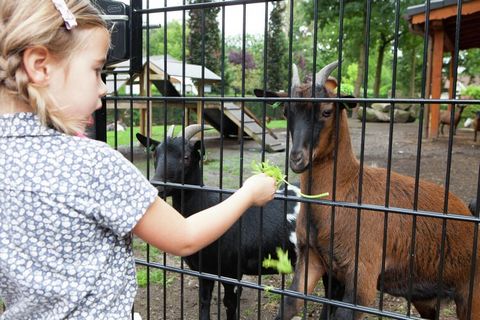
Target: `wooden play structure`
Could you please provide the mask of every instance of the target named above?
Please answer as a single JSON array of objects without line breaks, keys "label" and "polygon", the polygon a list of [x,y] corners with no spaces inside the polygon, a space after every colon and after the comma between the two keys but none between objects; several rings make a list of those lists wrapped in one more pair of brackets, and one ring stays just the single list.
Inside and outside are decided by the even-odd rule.
[{"label": "wooden play structure", "polygon": [[[440,99],[442,84],[442,73],[443,57],[445,52],[449,52],[451,56],[449,70],[449,98],[453,98],[453,86],[454,82],[453,75],[453,66],[456,38],[455,40],[456,28],[460,28],[459,50],[463,50],[480,47],[480,37],[478,34],[480,27],[480,1],[476,0],[472,1],[463,1],[461,8],[461,15],[460,26],[456,26],[458,9],[456,0],[445,0],[439,1],[430,1],[430,11],[427,19],[427,9],[426,5],[418,5],[407,8],[407,17],[409,22],[410,28],[413,32],[424,36],[426,32],[425,27],[428,18],[429,26],[428,33],[429,37],[427,69],[427,97],[431,95],[431,99]],[[440,104],[430,104],[429,109],[429,120],[427,124],[428,128],[427,133],[429,137],[436,137],[438,132],[440,121]]]},{"label": "wooden play structure", "polygon": [[[279,139],[271,129],[267,128],[263,129],[263,124],[247,106],[231,102],[202,102],[180,101],[121,101],[108,100],[107,109],[127,109],[131,107],[140,110],[140,131],[145,135],[147,126],[151,126],[151,122],[147,124],[147,110],[151,111],[157,106],[165,106],[175,108],[186,108],[185,125],[189,125],[191,112],[196,112],[197,123],[205,122],[223,134],[224,137],[239,137],[246,136],[261,144],[265,138],[265,147],[268,152],[276,152],[285,150],[285,142]],[[182,97],[181,91],[184,86],[191,95],[199,95],[210,85],[221,82],[221,78],[210,70],[199,65],[187,64],[167,56],[154,56],[144,61],[141,73],[137,74],[132,77],[121,71],[128,70],[128,61],[110,67],[118,75],[107,78],[108,94],[112,94],[124,86],[135,84],[139,91],[135,93],[145,97],[150,94],[149,89],[153,84],[164,97]],[[181,82],[185,80],[185,86]],[[185,76],[182,75],[185,69]]]}]

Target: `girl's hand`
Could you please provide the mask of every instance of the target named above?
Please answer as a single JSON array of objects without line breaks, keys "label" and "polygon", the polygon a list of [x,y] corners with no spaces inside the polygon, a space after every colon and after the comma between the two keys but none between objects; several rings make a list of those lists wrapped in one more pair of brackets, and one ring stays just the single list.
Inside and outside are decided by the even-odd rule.
[{"label": "girl's hand", "polygon": [[245,181],[241,189],[248,192],[250,194],[250,198],[253,206],[264,206],[268,202],[272,200],[276,191],[276,184],[275,180],[271,177],[263,173],[252,176]]}]

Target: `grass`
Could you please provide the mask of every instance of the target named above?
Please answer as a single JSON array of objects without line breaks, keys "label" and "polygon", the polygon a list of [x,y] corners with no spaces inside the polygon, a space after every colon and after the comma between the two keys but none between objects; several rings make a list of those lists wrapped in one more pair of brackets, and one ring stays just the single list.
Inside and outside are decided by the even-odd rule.
[{"label": "grass", "polygon": [[[136,125],[133,129],[133,135],[131,133],[131,128],[129,127],[124,131],[115,133],[114,131],[107,131],[107,142],[111,147],[115,147],[115,136],[117,139],[117,146],[126,146],[130,145],[131,135],[133,138],[134,144],[136,144],[136,133],[140,133],[140,127]],[[156,140],[162,141],[164,137],[165,126],[161,125],[153,126],[152,125],[150,137]],[[286,120],[273,120],[268,123],[268,127],[271,129],[286,129]],[[176,125],[175,127],[174,136],[180,133],[182,129],[181,125]],[[219,133],[215,130],[208,130],[204,132],[207,135],[214,135]]]},{"label": "grass", "polygon": [[287,121],[283,119],[281,120],[274,120],[270,121],[267,125],[268,128],[273,129],[286,129],[287,125]]},{"label": "grass", "polygon": [[[153,284],[163,284],[165,277],[165,272],[162,270],[154,268],[150,268],[148,280],[148,271],[147,267],[143,266],[137,266],[136,270],[137,282],[138,286],[142,288],[147,286],[148,283]],[[145,259],[146,261],[147,248],[147,244],[138,238],[133,238],[133,247],[134,253],[136,258]],[[149,245],[149,260],[153,262],[158,262],[162,260],[163,256],[163,252],[153,246]],[[167,286],[173,282],[176,277],[172,276],[166,278],[166,282]]]},{"label": "grass", "polygon": [[[164,277],[165,272],[163,270],[150,268],[150,272],[149,276],[150,278],[148,280],[147,268],[142,266],[141,267],[137,267],[137,271],[136,273],[137,279],[137,283],[140,288],[142,288],[146,287],[149,282],[151,284],[149,285],[156,284],[161,284],[163,283],[165,278]],[[167,287],[174,281],[174,277],[167,277],[166,280]]]},{"label": "grass", "polygon": [[[127,127],[125,131],[115,133],[114,131],[107,131],[107,142],[111,147],[115,147],[115,136],[117,139],[117,146],[126,146],[130,145],[131,137],[131,128]],[[163,140],[164,134],[164,125],[160,126],[152,126],[151,131],[150,138],[157,140]],[[136,126],[133,129],[133,140],[135,144],[137,140],[135,134],[140,132],[140,127]],[[177,134],[181,129],[180,125],[175,128],[175,134]]]}]

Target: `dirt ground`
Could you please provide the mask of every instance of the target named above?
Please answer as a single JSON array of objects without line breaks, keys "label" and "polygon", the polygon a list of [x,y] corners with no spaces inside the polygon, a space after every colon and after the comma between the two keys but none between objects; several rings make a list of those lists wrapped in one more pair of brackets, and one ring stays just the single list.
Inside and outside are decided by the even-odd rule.
[{"label": "dirt ground", "polygon": [[[166,292],[162,285],[152,285],[149,289],[141,287],[136,298],[135,311],[140,313],[144,319],[198,319],[198,282],[194,277],[188,276],[181,277],[178,273],[166,272]],[[458,131],[453,140],[450,175],[450,190],[468,203],[477,193],[480,165],[480,141],[473,143],[473,132],[464,129]],[[415,176],[418,146],[418,123],[395,124],[393,134],[392,169],[404,175]],[[420,178],[445,186],[448,154],[448,137],[441,136],[437,139],[421,139],[421,155]],[[254,289],[244,288],[240,303],[240,319],[273,319],[280,299],[278,295],[258,291]],[[382,123],[367,123],[365,130],[364,159],[366,165],[374,165],[380,167],[387,167],[389,132],[389,125]],[[406,300],[385,295],[384,309],[406,315],[407,309]],[[357,120],[350,120],[350,131],[354,148],[359,157],[361,147],[362,123]],[[251,140],[246,140],[244,146],[244,163],[249,164],[251,160],[259,157],[261,153],[260,145]],[[225,313],[217,294],[220,287],[216,287],[212,301],[211,319],[225,319]],[[239,159],[239,143],[235,140],[226,140],[224,147],[224,159]],[[207,141],[207,152],[210,158],[219,157],[218,146],[220,139],[214,138]],[[281,287],[280,276],[264,276],[261,280],[261,284]],[[455,319],[455,307],[451,304],[444,305],[441,319]],[[315,319],[319,317],[320,304],[308,303],[308,319]],[[285,153],[266,154],[266,158],[276,164],[285,162]],[[167,256],[167,265],[179,266],[179,258]],[[244,277],[244,280],[254,285],[260,281],[255,277]],[[147,317],[147,296],[150,297],[149,312]],[[278,136],[285,137],[285,132],[277,131]],[[419,316],[412,307],[412,315]],[[213,173],[212,181],[219,178]],[[296,177],[292,175],[289,180],[295,181]],[[286,277],[287,284],[291,278]],[[376,319],[371,315],[368,319]],[[317,294],[322,294],[320,288]],[[209,177],[204,178],[208,183]]]}]

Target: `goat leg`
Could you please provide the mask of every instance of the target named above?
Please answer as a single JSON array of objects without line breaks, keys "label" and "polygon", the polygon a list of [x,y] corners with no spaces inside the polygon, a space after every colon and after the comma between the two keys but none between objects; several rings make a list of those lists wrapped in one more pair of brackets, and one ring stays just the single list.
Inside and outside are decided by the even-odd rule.
[{"label": "goat leg", "polygon": [[[473,280],[473,291],[470,290],[470,284],[468,280],[459,288],[458,288],[454,299],[456,304],[456,308],[457,316],[459,320],[480,320],[480,268],[477,261],[477,266],[475,274]],[[471,298],[471,310],[469,310],[469,304]]]},{"label": "goat leg", "polygon": [[434,300],[422,300],[418,301],[418,300],[412,302],[413,305],[419,313],[421,317],[421,318],[428,319],[437,319],[438,309],[437,311],[436,304],[436,299],[432,299]]},{"label": "goat leg", "polygon": [[226,283],[223,283],[224,290],[224,294],[223,303],[226,309],[227,320],[234,320],[238,317],[236,317],[237,313],[237,298],[241,296],[242,288],[241,286],[238,286],[236,292],[235,291],[235,285],[230,284]]},{"label": "goat leg", "polygon": [[214,281],[200,278],[199,282],[200,302],[200,317],[198,317],[202,320],[210,320],[210,310],[212,294],[214,286]]},{"label": "goat leg", "polygon": [[[344,284],[339,281],[334,277],[331,278],[331,283],[329,280],[329,275],[325,274],[322,278],[323,286],[324,284],[325,296],[334,300],[342,300],[345,293],[345,288]],[[334,306],[324,304],[322,308],[321,314],[319,319],[324,320],[333,319],[333,317],[337,308]],[[331,295],[329,297],[328,292],[331,291]]]},{"label": "goat leg", "polygon": [[[358,265],[356,293],[354,289],[354,283],[355,279],[354,274],[354,270],[349,270],[345,278],[345,293],[343,298],[343,302],[365,306],[371,306],[375,300],[376,292],[376,286],[377,278],[374,274],[379,274],[377,269]],[[340,320],[358,320],[363,319],[363,313],[361,312],[346,308],[337,308],[334,319]]]}]

